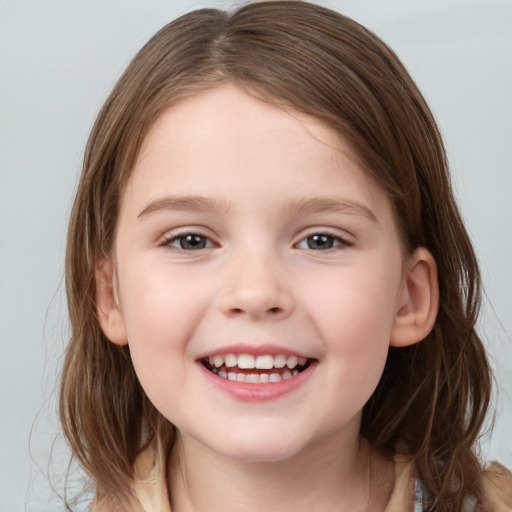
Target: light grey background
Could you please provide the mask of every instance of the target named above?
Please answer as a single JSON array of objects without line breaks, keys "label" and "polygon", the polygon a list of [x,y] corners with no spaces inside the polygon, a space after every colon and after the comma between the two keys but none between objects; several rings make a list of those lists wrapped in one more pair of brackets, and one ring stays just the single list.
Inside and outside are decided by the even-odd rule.
[{"label": "light grey background", "polygon": [[[0,490],[0,512],[64,510],[58,501],[51,501],[49,478],[61,489],[66,457],[56,418],[57,377],[66,336],[66,312],[63,296],[63,266],[66,225],[83,151],[93,120],[117,77],[139,47],[160,27],[183,12],[203,6],[231,7],[233,2],[198,2],[151,0],[0,0]],[[512,2],[508,0],[329,0],[323,4],[349,15],[376,31],[401,56],[432,107],[444,135],[454,175],[455,188],[479,256],[488,297],[482,324],[501,387],[494,433],[484,446],[483,457],[497,458],[512,468],[512,264],[512,166]],[[54,458],[48,462],[53,445]]]}]

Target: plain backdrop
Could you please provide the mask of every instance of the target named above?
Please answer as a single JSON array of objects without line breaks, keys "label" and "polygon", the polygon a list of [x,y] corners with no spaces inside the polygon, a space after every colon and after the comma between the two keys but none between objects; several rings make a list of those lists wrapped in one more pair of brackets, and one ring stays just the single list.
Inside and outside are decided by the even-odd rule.
[{"label": "plain backdrop", "polygon": [[[196,2],[152,0],[0,0],[0,479],[0,512],[63,510],[49,483],[62,492],[67,454],[56,421],[57,380],[67,335],[66,309],[63,290],[63,264],[67,220],[87,137],[99,108],[130,58],[157,29],[186,11],[205,6],[232,7],[233,2],[211,1]],[[512,149],[512,2],[508,0],[331,0],[322,3],[355,18],[376,32],[400,55],[429,102],[444,135],[451,164],[456,192],[481,262],[486,292],[484,314],[481,323],[501,388],[497,403],[494,434],[484,442],[483,458],[498,459],[512,468],[512,264]]]}]

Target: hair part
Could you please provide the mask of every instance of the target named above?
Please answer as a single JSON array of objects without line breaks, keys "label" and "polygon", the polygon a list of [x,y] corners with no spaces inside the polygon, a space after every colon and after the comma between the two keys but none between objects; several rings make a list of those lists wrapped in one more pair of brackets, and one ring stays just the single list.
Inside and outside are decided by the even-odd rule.
[{"label": "hair part", "polygon": [[74,453],[97,484],[98,492],[119,501],[129,499],[135,458],[142,446],[155,436],[172,444],[175,428],[155,409],[141,389],[130,359],[129,348],[117,346],[107,340],[97,323],[95,271],[100,262],[111,256],[121,196],[145,137],[162,112],[180,100],[221,83],[231,83],[260,98],[292,108],[323,121],[347,141],[366,173],[385,190],[391,201],[405,250],[410,252],[421,245],[429,250],[437,261],[441,303],[435,327],[423,342],[404,348],[391,348],[382,379],[363,411],[361,432],[378,451],[392,457],[399,442],[405,443],[416,464],[418,475],[433,497],[427,505],[439,512],[461,510],[464,498],[471,495],[483,501],[481,469],[474,448],[490,401],[491,375],[485,351],[475,329],[480,303],[480,278],[476,259],[453,196],[443,143],[434,119],[422,96],[396,55],[375,35],[352,20],[330,10],[299,0],[251,3],[231,13],[210,9],[194,11],[165,26],[140,50],[117,83],[98,116],[87,145],[81,177],[69,225],[66,261],[66,285],[72,334],[63,369],[60,404],[61,423]]}]

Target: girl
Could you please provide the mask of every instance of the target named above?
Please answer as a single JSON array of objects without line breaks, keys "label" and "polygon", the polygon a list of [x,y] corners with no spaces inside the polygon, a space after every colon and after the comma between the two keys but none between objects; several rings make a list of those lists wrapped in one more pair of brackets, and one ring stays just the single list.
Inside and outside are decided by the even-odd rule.
[{"label": "girl", "polygon": [[279,1],[249,4],[231,14],[214,10],[195,11],[162,28],[134,58],[103,107],[91,134],[69,228],[67,260],[67,288],[72,334],[63,371],[60,409],[62,424],[74,452],[95,483],[94,511],[338,510],[365,511],[512,511],[512,476],[496,463],[483,472],[474,451],[489,402],[491,377],[486,355],[475,328],[481,295],[476,259],[452,195],[442,141],[430,111],[409,75],[391,50],[364,27],[334,12],[305,2]]}]

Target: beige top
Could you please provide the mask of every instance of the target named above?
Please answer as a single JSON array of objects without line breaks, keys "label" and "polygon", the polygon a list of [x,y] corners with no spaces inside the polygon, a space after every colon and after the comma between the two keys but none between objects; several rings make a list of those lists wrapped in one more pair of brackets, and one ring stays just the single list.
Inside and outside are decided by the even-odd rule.
[{"label": "beige top", "polygon": [[[155,444],[151,444],[139,454],[136,460],[135,467],[134,495],[140,503],[131,505],[131,512],[172,512],[169,501],[166,478],[166,457],[163,450]],[[414,512],[422,510],[420,501],[421,487],[414,475],[413,465],[407,456],[396,455],[395,460],[395,485],[385,512]],[[512,512],[512,473],[497,463],[492,463],[485,472],[485,489],[492,505],[491,512]],[[119,509],[107,498],[102,499],[97,497],[91,507],[91,512],[127,512],[126,507]],[[473,510],[473,504],[469,504],[464,512]]]}]

